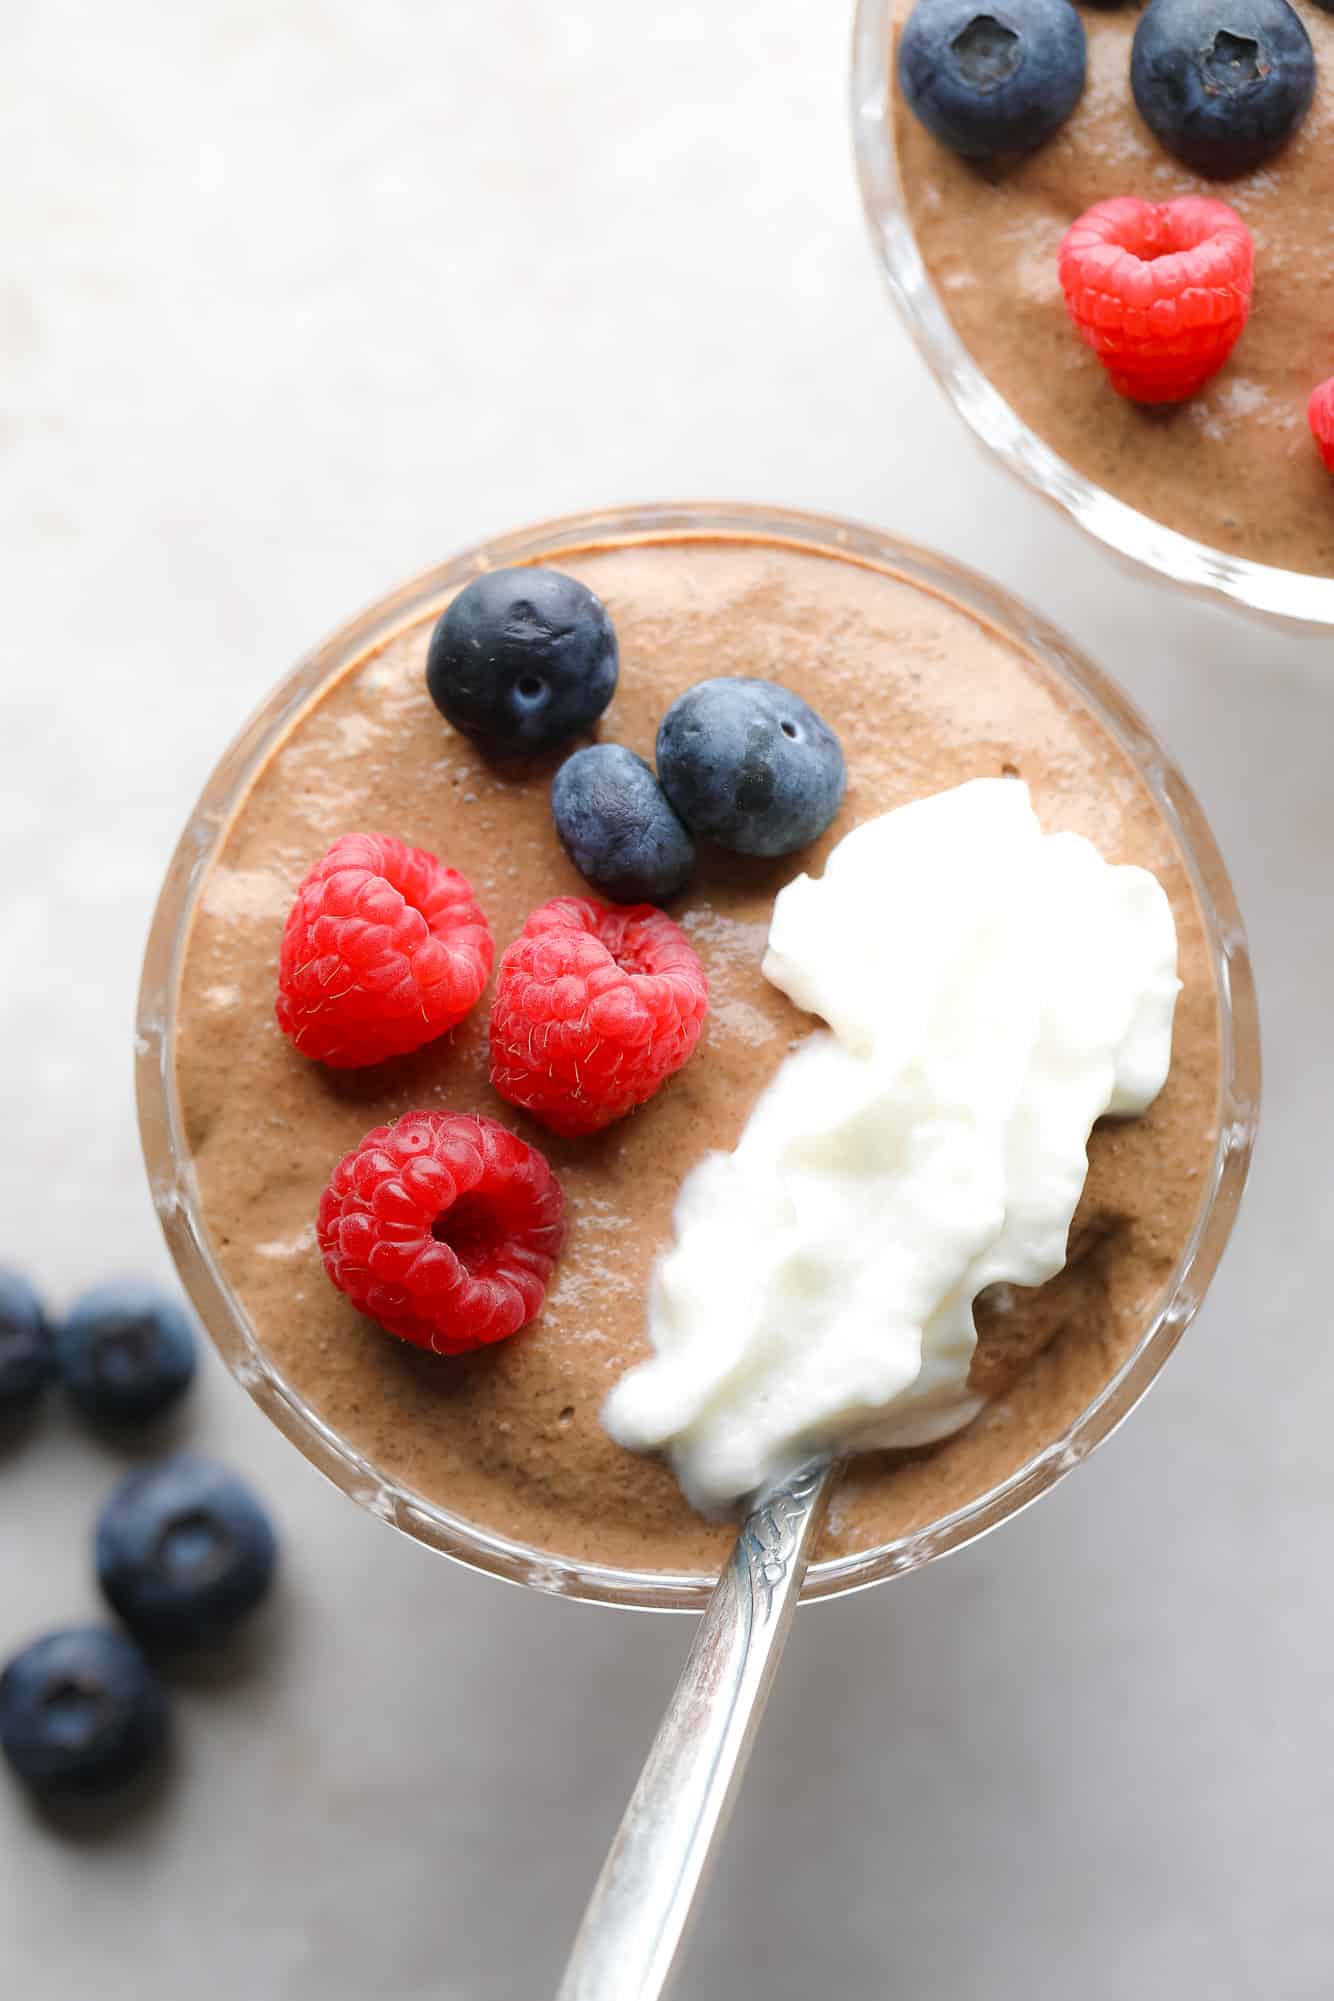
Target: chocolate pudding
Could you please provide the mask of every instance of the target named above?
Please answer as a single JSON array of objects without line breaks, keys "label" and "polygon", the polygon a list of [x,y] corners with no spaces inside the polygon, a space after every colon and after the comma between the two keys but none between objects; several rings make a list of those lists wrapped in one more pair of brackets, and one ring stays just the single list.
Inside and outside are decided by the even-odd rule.
[{"label": "chocolate pudding", "polygon": [[[849,767],[845,805],[820,844],[778,863],[707,853],[675,911],[706,965],[712,996],[705,1036],[690,1063],[642,1110],[592,1139],[560,1141],[495,1097],[487,1080],[486,1001],[452,1037],[375,1069],[337,1073],[303,1059],[281,1035],[273,1015],[279,937],[298,879],[340,833],[385,831],[433,851],[470,877],[502,951],[537,903],[585,889],[557,843],[549,813],[550,763],[521,775],[489,765],[439,718],[423,683],[431,619],[424,615],[365,652],[293,718],[236,812],[200,893],[182,964],[176,1078],[203,1221],[215,1257],[274,1367],[337,1435],[400,1485],[492,1531],[576,1560],[657,1571],[714,1569],[731,1532],[692,1514],[667,1467],[616,1447],[599,1422],[606,1392],[645,1353],[645,1288],[683,1177],[708,1148],[732,1148],[760,1090],[810,1023],[760,973],[774,893],[864,818],[975,776],[1022,773],[1044,828],[1085,833],[1109,859],[1147,866],[1168,890],[1178,926],[1182,983],[1169,1082],[1145,1117],[1097,1128],[1067,1271],[1036,1293],[1010,1292],[983,1305],[972,1382],[991,1402],[971,1427],[927,1451],[864,1456],[843,1481],[824,1539],[824,1556],[862,1551],[929,1523],[990,1489],[1072,1424],[1141,1339],[1206,1204],[1218,1121],[1220,1013],[1203,923],[1173,831],[1113,736],[1035,660],[954,603],[865,560],[742,535],[666,535],[550,550],[537,559],[573,573],[605,601],[621,639],[621,681],[601,733],[651,757],[658,720],[676,695],[711,674],[758,674],[797,689],[840,734]],[[334,1163],[374,1125],[421,1106],[496,1115],[544,1151],[564,1184],[570,1235],[541,1316],[516,1338],[460,1359],[431,1357],[383,1334],[331,1287],[315,1249],[315,1209]]]},{"label": "chocolate pudding", "polygon": [[[1305,420],[1308,397],[1334,369],[1334,287],[1321,220],[1334,198],[1334,18],[1298,1],[1318,64],[1315,101],[1290,143],[1264,167],[1237,179],[1206,182],[1170,157],[1139,116],[1131,91],[1129,58],[1140,10],[1080,8],[1089,58],[1084,96],[1054,138],[1015,164],[976,166],[953,154],[917,123],[892,84],[891,116],[904,201],[920,254],[943,309],[978,367],[1031,430],[1083,476],[1159,523],[1235,557],[1319,576],[1334,575],[1334,483],[1317,455]],[[1224,368],[1189,402],[1147,410],[1119,396],[1067,318],[1057,274],[1057,252],[1067,228],[1094,203],[1126,194],[1155,202],[1199,193],[1232,205],[1249,227],[1256,243],[1253,306],[1245,330]],[[890,0],[904,19],[911,0]]]}]

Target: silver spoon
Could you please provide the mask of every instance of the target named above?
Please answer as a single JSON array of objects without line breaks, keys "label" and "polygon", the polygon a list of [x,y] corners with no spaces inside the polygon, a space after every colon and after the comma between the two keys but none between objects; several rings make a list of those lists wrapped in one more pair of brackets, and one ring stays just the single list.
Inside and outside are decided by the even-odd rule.
[{"label": "silver spoon", "polygon": [[603,1866],[576,1939],[556,2001],[656,2001],[667,1992],[682,1952],[702,1880],[719,1843],[747,1763],[833,1484],[831,1460],[821,1457],[756,1496],[697,1630],[686,1664]]}]

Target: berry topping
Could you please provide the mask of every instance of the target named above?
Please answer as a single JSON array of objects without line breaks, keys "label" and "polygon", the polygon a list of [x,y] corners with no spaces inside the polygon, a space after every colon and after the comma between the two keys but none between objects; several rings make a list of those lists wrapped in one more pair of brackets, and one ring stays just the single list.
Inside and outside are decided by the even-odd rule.
[{"label": "berry topping", "polygon": [[31,1644],[9,1662],[0,1678],[0,1746],[17,1776],[35,1792],[56,1797],[100,1793],[130,1781],[154,1761],[166,1745],[169,1711],[163,1689],[132,1642],[114,1629],[85,1627],[58,1631]]},{"label": "berry topping", "polygon": [[21,1415],[32,1408],[53,1374],[52,1338],[40,1300],[27,1280],[14,1271],[0,1267],[0,1420]]},{"label": "berry topping", "polygon": [[1226,179],[1251,171],[1280,149],[1304,118],[1313,96],[1316,64],[1307,31],[1287,0],[1152,0],[1137,25],[1131,59],[1131,86],[1139,113],[1169,153],[1201,174]]},{"label": "berry topping", "polygon": [[109,1603],[142,1642],[172,1646],[190,1646],[221,1640],[252,1612],[268,1592],[276,1561],[276,1539],[268,1515],[249,1489],[235,1474],[186,1453],[131,1473],[115,1488],[96,1526],[95,1555],[98,1580]]},{"label": "berry topping", "polygon": [[688,880],[695,861],[694,841],[671,805],[646,761],[620,744],[602,743],[579,749],[561,765],[552,783],[551,800],[555,828],[571,861],[588,882],[612,900],[623,903],[662,902],[679,892]]},{"label": "berry topping", "polygon": [[1068,118],[1080,98],[1085,82],[1086,44],[1083,26],[1070,0],[1004,0],[982,12],[973,0],[918,0],[900,35],[898,58],[899,87],[910,110],[937,140],[965,158],[983,159],[1031,150],[1048,140]]},{"label": "berry topping", "polygon": [[326,1270],[333,1284],[391,1335],[440,1354],[459,1354],[512,1336],[539,1313],[562,1239],[562,1192],[543,1155],[491,1119],[420,1110],[372,1131],[336,1167],[318,1211],[317,1235]]},{"label": "berry topping", "polygon": [[1254,248],[1249,229],[1230,207],[1208,199],[1188,197],[1157,205],[1126,197],[1102,202],[1083,215],[1067,232],[1059,253],[1059,275],[1069,314],[1084,341],[1095,351],[1119,394],[1143,404],[1174,403],[1195,394],[1223,365],[1244,328],[1250,310]]},{"label": "berry topping", "polygon": [[612,623],[603,604],[587,587],[563,573],[537,566],[485,572],[458,594],[437,623],[430,642],[426,672],[428,690],[438,709],[454,727],[497,756],[527,754],[549,748],[590,727],[611,700],[618,676],[618,648]]},{"label": "berry topping", "polygon": [[566,1137],[598,1131],[648,1099],[694,1052],[708,1008],[707,980],[699,960],[681,929],[660,911],[646,905],[618,909],[590,900],[560,897],[535,910],[501,960],[491,1018],[491,1082],[500,1095]]},{"label": "berry topping", "polygon": [[492,970],[493,946],[487,922],[466,879],[428,853],[385,835],[355,833],[342,836],[304,878],[287,921],[281,945],[276,1013],[280,1028],[303,1054],[338,1069],[362,1067],[417,1050],[456,1026],[476,1004]]},{"label": "berry topping", "polygon": [[118,1281],[100,1285],[79,1298],[54,1333],[57,1365],[66,1392],[84,1415],[99,1420],[134,1423],[156,1418],[179,1400],[194,1378],[197,1348],[191,1323],[181,1303],[146,1283]]},{"label": "berry topping", "polygon": [[1319,385],[1310,398],[1307,412],[1309,425],[1323,463],[1330,471],[1334,473],[1334,378],[1330,378]]},{"label": "berry topping", "polygon": [[846,778],[844,756],[836,734],[802,699],[774,683],[745,676],[710,679],[688,690],[671,706],[657,733],[657,761],[660,784],[683,821],[695,833],[736,852],[767,857],[786,855],[808,844],[827,829],[843,800]]}]

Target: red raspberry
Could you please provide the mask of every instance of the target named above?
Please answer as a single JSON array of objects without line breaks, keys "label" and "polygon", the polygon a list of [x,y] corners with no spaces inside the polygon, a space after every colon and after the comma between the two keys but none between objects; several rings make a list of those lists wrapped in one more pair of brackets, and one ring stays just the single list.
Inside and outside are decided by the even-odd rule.
[{"label": "red raspberry", "polygon": [[385,835],[357,833],[342,836],[304,878],[287,921],[281,945],[276,1013],[281,1029],[305,1055],[339,1069],[361,1067],[416,1050],[456,1026],[477,1002],[492,970],[494,943],[468,880],[427,852]]},{"label": "red raspberry", "polygon": [[1308,421],[1323,463],[1330,471],[1334,473],[1334,376],[1321,383],[1312,394],[1308,404]]},{"label": "red raspberry", "polygon": [[338,1164],[319,1206],[316,1235],[329,1279],[360,1309],[394,1336],[441,1354],[460,1353],[504,1339],[537,1316],[562,1239],[562,1191],[542,1154],[490,1119],[420,1110],[374,1130]]},{"label": "red raspberry", "polygon": [[1254,249],[1250,231],[1233,209],[1217,201],[1189,196],[1158,205],[1125,196],[1097,204],[1070,227],[1059,251],[1059,275],[1069,314],[1084,341],[1094,349],[1119,394],[1143,404],[1172,403],[1193,395],[1223,365],[1244,328],[1250,310]]},{"label": "red raspberry", "polygon": [[567,1137],[598,1131],[651,1097],[694,1051],[707,1011],[707,981],[700,961],[680,928],[652,905],[615,907],[591,900],[561,896],[535,910],[501,960],[491,1018],[491,1081],[500,1095]]}]

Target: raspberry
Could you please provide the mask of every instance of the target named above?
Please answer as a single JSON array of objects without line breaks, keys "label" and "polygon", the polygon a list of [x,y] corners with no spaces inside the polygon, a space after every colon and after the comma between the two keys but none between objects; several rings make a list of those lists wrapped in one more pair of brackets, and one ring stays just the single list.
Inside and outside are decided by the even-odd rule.
[{"label": "raspberry", "polygon": [[597,1131],[651,1097],[694,1051],[707,1011],[707,981],[699,960],[679,926],[650,904],[618,909],[592,900],[560,897],[531,913],[520,936],[502,956],[490,1023],[492,1084],[502,1097],[533,1114],[560,1135],[575,1136]]},{"label": "raspberry", "polygon": [[355,833],[342,836],[304,878],[287,921],[281,945],[276,1012],[279,1026],[303,1054],[338,1069],[362,1067],[416,1050],[456,1026],[477,1002],[491,972],[494,943],[468,880],[427,852],[385,835]]},{"label": "raspberry", "polygon": [[1309,401],[1307,412],[1309,425],[1324,465],[1334,473],[1334,376],[1321,383],[1313,393]]},{"label": "raspberry", "polygon": [[373,1130],[337,1166],[319,1205],[316,1234],[328,1277],[355,1305],[393,1335],[438,1354],[457,1354],[510,1337],[539,1313],[562,1238],[562,1191],[542,1154],[488,1118],[419,1110]]},{"label": "raspberry", "polygon": [[1082,338],[1097,354],[1118,393],[1142,404],[1178,402],[1196,393],[1224,363],[1246,324],[1251,300],[1254,246],[1250,231],[1233,209],[1216,201],[1190,196],[1158,205],[1125,196],[1097,204],[1070,227],[1059,251],[1059,275],[1069,314]]}]

